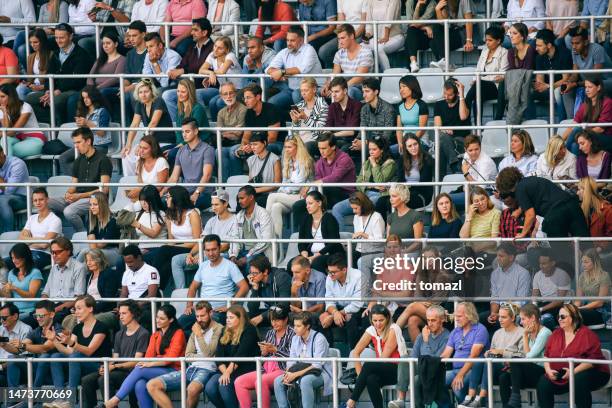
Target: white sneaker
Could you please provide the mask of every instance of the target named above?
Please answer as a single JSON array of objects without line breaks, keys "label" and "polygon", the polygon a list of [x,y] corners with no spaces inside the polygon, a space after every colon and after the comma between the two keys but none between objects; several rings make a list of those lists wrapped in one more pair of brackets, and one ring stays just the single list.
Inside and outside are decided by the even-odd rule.
[{"label": "white sneaker", "polygon": [[473,402],[475,398],[473,397],[466,396],[463,402],[462,402],[456,407],[459,408],[467,408],[471,407],[471,403]]},{"label": "white sneaker", "polygon": [[388,404],[388,408],[405,408],[405,401],[403,400],[397,399],[399,400],[394,400],[389,402]]},{"label": "white sneaker", "polygon": [[410,65],[410,71],[413,73],[419,72],[420,68],[417,62],[411,62]]},{"label": "white sneaker", "polygon": [[432,61],[430,64],[431,67],[443,69],[444,66],[445,68],[446,63],[445,58],[443,58],[438,61]]}]

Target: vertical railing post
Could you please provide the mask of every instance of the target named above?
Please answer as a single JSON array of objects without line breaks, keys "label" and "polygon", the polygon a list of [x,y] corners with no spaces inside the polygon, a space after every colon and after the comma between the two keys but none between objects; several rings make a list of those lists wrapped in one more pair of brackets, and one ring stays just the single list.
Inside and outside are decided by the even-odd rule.
[{"label": "vertical railing post", "polygon": [[96,59],[99,58],[100,54],[100,27],[98,23],[96,22],[94,23],[95,31],[95,47]]},{"label": "vertical railing post", "polygon": [[217,128],[216,133],[217,161],[218,163],[217,168],[218,166],[217,172],[218,170],[218,182],[220,183],[223,181],[222,160],[223,155],[222,138],[221,130]]},{"label": "vertical railing post", "polygon": [[255,363],[256,361],[256,392],[257,404],[257,408],[263,408],[262,393],[262,368],[261,361],[259,357],[257,357]]},{"label": "vertical railing post", "polygon": [[333,357],[332,366],[332,391],[333,389],[332,397],[333,407],[339,407],[338,383],[338,366],[339,362],[337,361],[337,357]]},{"label": "vertical railing post", "polygon": [[[414,381],[409,387],[410,402],[410,406],[411,408],[415,408],[416,407],[415,398],[415,394]],[[414,362],[411,358],[408,363],[409,365],[409,374],[411,379],[415,379],[415,371]]]},{"label": "vertical railing post", "polygon": [[156,316],[157,308],[156,301],[150,301],[151,313],[151,320],[152,326],[150,327],[155,328],[156,326]]},{"label": "vertical railing post", "polygon": [[[55,116],[55,111],[56,109],[54,103],[55,96],[54,93],[55,89],[54,76],[51,76],[48,78],[49,82],[49,98],[50,118],[50,122],[51,128],[55,128],[57,124],[56,125]],[[50,132],[53,136],[54,139],[55,131]]]},{"label": "vertical railing post", "polygon": [[378,25],[377,21],[371,21],[371,24],[373,24],[373,36],[371,40],[369,40],[374,42],[373,52],[374,54],[374,72],[377,73],[379,72],[379,64],[378,43]]},{"label": "vertical railing post", "polygon": [[170,31],[172,26],[170,25],[166,22],[163,23],[164,29],[164,40],[166,47],[170,48]]},{"label": "vertical railing post", "polygon": [[276,267],[278,263],[278,254],[277,252],[278,248],[278,244],[276,240],[276,238],[275,238],[270,241],[272,248],[272,256],[271,263],[273,267]]},{"label": "vertical railing post", "polygon": [[589,15],[590,35],[590,42],[592,43],[596,42],[595,31],[595,19],[593,15],[591,15],[590,17]]},{"label": "vertical railing post", "polygon": [[366,141],[367,137],[366,133],[366,129],[362,127],[360,130],[361,151],[361,158],[362,164],[365,163],[366,159],[366,154],[367,148]]},{"label": "vertical railing post", "polygon": [[27,219],[29,219],[32,213],[32,205],[30,197],[31,197],[31,185],[28,183],[26,186],[26,209]]},{"label": "vertical railing post", "polygon": [[233,32],[234,46],[235,50],[239,50],[239,35],[238,30],[239,26],[241,28],[243,27],[238,25],[239,24],[234,23],[233,26]]},{"label": "vertical railing post", "polygon": [[181,404],[182,408],[187,406],[186,375],[186,362],[184,358],[183,357],[180,361],[180,386]]},{"label": "vertical railing post", "polygon": [[348,239],[347,242],[348,243],[347,248],[347,265],[349,269],[352,268],[353,268],[353,250],[352,243],[350,239]]},{"label": "vertical railing post", "polygon": [[262,76],[260,77],[259,78],[260,86],[262,90],[262,101],[264,101],[265,102],[267,98],[266,99],[266,94],[265,79],[267,79],[263,76]]},{"label": "vertical railing post", "polygon": [[103,395],[104,401],[108,401],[110,398],[110,380],[109,361],[106,357],[103,363]]},{"label": "vertical railing post", "polygon": [[569,362],[569,407],[571,408],[575,408],[575,377],[574,379],[575,373],[575,364],[573,359],[572,358]]},{"label": "vertical railing post", "polygon": [[203,242],[202,240],[198,240],[198,247],[199,263],[203,262],[204,258],[203,249]]},{"label": "vertical railing post", "polygon": [[465,207],[464,208],[468,209],[469,207],[470,186],[467,181],[464,184],[464,203]]},{"label": "vertical railing post", "polygon": [[507,144],[508,152],[511,152],[511,142],[512,130],[512,126],[510,125],[508,125],[506,129],[507,131]]},{"label": "vertical railing post", "polygon": [[3,129],[2,132],[2,148],[6,155],[8,155],[9,154],[8,149],[8,137],[6,129]]},{"label": "vertical railing post", "polygon": [[445,18],[444,23],[444,56],[446,65],[445,70],[447,72],[449,71],[450,63],[450,49],[449,28],[449,20]]},{"label": "vertical railing post", "polygon": [[29,38],[29,31],[30,29],[29,24],[26,23],[24,28],[25,30],[25,41],[26,57],[26,61],[29,60],[30,53]]},{"label": "vertical railing post", "polygon": [[[126,120],[125,91],[125,87],[123,74],[121,74],[119,81],[119,87],[120,95],[119,93],[120,109],[120,123],[122,128],[126,127]],[[121,141],[120,143],[121,149],[122,152],[125,145],[126,141],[126,132],[122,129],[120,133],[121,135]]]},{"label": "vertical railing post", "polygon": [[[475,83],[476,89],[476,124],[479,128],[477,129],[477,133],[480,137],[482,131],[479,127],[482,125],[483,103],[482,98],[481,77],[480,72],[476,72],[476,79]],[[467,109],[472,109],[469,105]]]},{"label": "vertical railing post", "polygon": [[306,43],[306,45],[309,41],[308,42],[309,33],[308,24],[304,22],[303,25],[303,29],[305,34],[304,35],[304,43]]},{"label": "vertical railing post", "polygon": [[[33,388],[34,377],[33,368],[33,362],[32,357],[28,358],[26,362],[27,368],[27,387],[29,388]],[[34,403],[33,399],[28,399],[28,406],[29,408],[33,408],[34,407]]]},{"label": "vertical railing post", "polygon": [[[555,112],[556,104],[554,92],[555,92],[554,85],[554,74],[551,69],[548,74],[549,78],[548,77],[549,87],[549,124],[555,124]],[[552,135],[552,129],[550,126],[548,129],[549,139]]]},{"label": "vertical railing post", "polygon": [[575,282],[578,282],[578,280],[580,272],[581,265],[580,258],[580,253],[579,242],[578,238],[574,238],[573,240],[574,246],[574,264]]},{"label": "vertical railing post", "polygon": [[[434,177],[435,182],[438,183],[440,176],[440,129],[436,126],[434,130],[434,141],[435,145],[434,154],[435,158]],[[440,186],[436,184],[434,188],[434,196],[437,196],[439,192]]]},{"label": "vertical railing post", "polygon": [[493,369],[492,360],[488,357],[486,361],[487,377],[487,387],[488,399],[487,397],[488,403],[488,408],[494,408],[493,387]]}]

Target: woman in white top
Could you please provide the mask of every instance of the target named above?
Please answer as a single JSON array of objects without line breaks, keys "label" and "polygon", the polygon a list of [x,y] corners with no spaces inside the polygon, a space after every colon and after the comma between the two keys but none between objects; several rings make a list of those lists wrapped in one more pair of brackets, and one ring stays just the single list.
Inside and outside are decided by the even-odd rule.
[{"label": "woman in white top", "polygon": [[[513,23],[521,21],[525,18],[542,18],[546,17],[546,11],[544,3],[544,0],[509,0],[507,7],[507,18],[504,26],[506,33]],[[530,41],[534,41],[537,31],[545,28],[545,23],[541,20],[531,20],[529,21],[524,21],[528,28],[529,36]],[[506,35],[504,42],[504,47],[508,48],[512,47],[509,35]]]},{"label": "woman in white top", "polygon": [[[349,201],[352,210],[354,214],[353,223],[354,228],[353,239],[374,240],[383,239],[385,236],[385,223],[381,215],[374,210],[374,205],[368,196],[361,191],[357,191],[350,196]],[[357,243],[355,260],[365,254],[378,253],[382,251],[382,245],[378,243],[367,244]]]},{"label": "woman in white top", "polygon": [[[166,183],[169,177],[169,166],[166,160],[163,156],[158,142],[152,135],[144,135],[139,143],[139,148],[138,152],[139,158],[136,169],[137,179],[138,183],[145,183],[149,184]],[[125,208],[132,211],[138,211],[141,209],[139,201],[139,196],[141,188],[137,187],[126,191],[127,197],[133,202]],[[161,186],[157,189],[161,192]]]},{"label": "woman in white top", "polygon": [[538,157],[535,153],[533,143],[528,131],[518,129],[513,131],[511,138],[510,153],[500,163],[498,169],[501,172],[504,168],[512,166],[517,167],[525,177],[533,175],[536,173],[536,169]]},{"label": "woman in white top", "polygon": [[[39,125],[32,106],[26,102],[20,100],[14,84],[2,84],[0,87],[0,127],[13,128],[37,128]],[[7,143],[8,149],[7,155],[13,155],[20,158],[40,154],[46,138],[42,132],[36,131],[26,131],[22,132],[13,130],[5,132],[8,137]]]},{"label": "woman in white top", "polygon": [[[29,57],[27,59],[26,70],[26,74],[31,75],[37,75],[46,74],[48,69],[49,63],[53,54],[51,41],[48,39],[47,34],[42,28],[37,28],[29,33],[29,42],[31,50]],[[17,87],[17,92],[21,100],[24,100],[28,93],[43,91],[45,90],[45,79],[41,78],[26,78]],[[41,6],[41,10],[46,7],[49,3]],[[63,1],[61,5],[67,6]],[[23,54],[25,57],[25,44]]]},{"label": "woman in white top", "polygon": [[230,38],[226,36],[222,36],[215,40],[213,52],[209,54],[204,63],[200,68],[199,75],[208,75],[208,78],[204,78],[202,82],[205,88],[196,90],[197,100],[202,100],[206,106],[217,103],[217,99],[220,99],[219,94],[219,85],[228,82],[232,82],[236,85],[237,89],[241,89],[241,78],[217,78],[217,74],[223,75],[242,74],[242,68],[233,50],[233,46]]},{"label": "woman in white top", "polygon": [[297,201],[306,197],[309,187],[292,186],[291,184],[297,184],[312,181],[314,177],[314,162],[307,150],[303,142],[299,137],[292,136],[285,139],[282,155],[282,182],[284,186],[279,188],[277,192],[270,193],[267,200],[266,209],[271,216],[276,237],[282,237],[283,223],[283,215],[291,212],[292,205]]},{"label": "woman in white top", "polygon": [[567,150],[562,137],[558,135],[555,135],[549,139],[545,152],[539,156],[537,163],[536,176],[546,178],[552,180],[577,179],[576,168],[576,156]]},{"label": "woman in white top", "polygon": [[[328,111],[328,106],[324,98],[316,95],[318,86],[316,80],[312,77],[302,79],[300,86],[300,92],[303,99],[295,107],[295,109],[291,109],[289,113],[294,126],[311,128],[324,127],[326,123]],[[305,144],[307,149],[311,156],[315,157],[319,154],[316,140],[321,133],[318,131],[300,131],[296,132]]]},{"label": "woman in white top", "polygon": [[[96,5],[96,0],[64,0],[69,4],[68,11],[69,19],[68,23],[73,26],[75,35],[80,38],[93,35],[95,34],[95,28],[89,16],[89,14]],[[86,25],[75,25],[79,23],[83,23]]]},{"label": "woman in white top", "polygon": [[[485,46],[482,51],[476,67],[476,72],[503,72],[507,71],[509,65],[507,56],[508,52],[502,45],[504,38],[504,29],[498,26],[490,26],[485,33]],[[476,123],[476,111],[482,117],[482,102],[490,100],[497,100],[498,96],[498,89],[500,82],[504,80],[504,75],[484,75],[480,77],[481,79],[481,98],[480,105],[476,106],[476,86],[474,83],[466,95],[466,104],[474,113],[474,120]],[[498,112],[496,119],[500,119],[504,112]]]},{"label": "woman in white top", "polygon": [[338,22],[346,22],[352,24],[355,29],[355,38],[361,38],[365,33],[365,24],[360,24],[358,25],[354,22],[362,21],[366,21],[370,0],[337,0],[337,18]]},{"label": "woman in white top", "polygon": [[214,40],[222,36],[232,37],[234,33],[234,27],[232,24],[218,25],[214,23],[231,23],[240,21],[240,5],[234,0],[210,0],[208,3],[208,9],[207,18],[213,25],[213,29],[211,37]]},{"label": "woman in white top", "polygon": [[[379,24],[377,33],[378,37],[378,49],[379,67],[381,72],[391,67],[388,55],[397,51],[403,47],[405,38],[402,28],[399,24]],[[372,21],[377,20],[381,21],[400,20],[401,5],[399,0],[370,0],[367,12],[367,20]],[[365,38],[370,40],[364,40],[363,45],[373,50],[375,49],[373,35],[374,25],[367,24]]]},{"label": "woman in white top", "polygon": [[[165,214],[162,208],[162,202],[157,188],[152,185],[146,185],[140,190],[138,199],[140,208],[132,225],[135,229],[139,240],[156,239],[167,239],[167,233],[165,219]],[[151,248],[160,247],[162,243],[140,243],[139,246],[143,253],[148,252]]]},{"label": "woman in white top", "polygon": [[[201,222],[201,218],[198,210],[194,208],[193,203],[190,198],[189,192],[183,186],[171,186],[165,196],[167,201],[166,220],[166,226],[168,234],[168,239],[185,240],[199,239],[202,231]],[[186,243],[173,243],[149,250],[144,256],[144,260],[150,265],[156,267],[160,274],[160,287],[165,288],[169,281],[172,275],[170,259],[176,255],[190,252],[194,246],[199,244],[192,242]]]}]

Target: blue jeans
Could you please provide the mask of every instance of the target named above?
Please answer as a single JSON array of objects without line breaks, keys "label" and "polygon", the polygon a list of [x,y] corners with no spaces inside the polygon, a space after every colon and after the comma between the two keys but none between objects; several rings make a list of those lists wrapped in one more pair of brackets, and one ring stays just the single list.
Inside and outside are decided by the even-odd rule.
[{"label": "blue jeans", "polygon": [[[322,387],[324,384],[323,376],[305,375],[299,379],[303,408],[315,408],[315,389]],[[279,408],[288,408],[289,404],[286,393],[288,387],[283,384],[283,376],[279,376],[274,381],[274,393]]]},{"label": "blue jeans", "polygon": [[[350,205],[349,199],[344,199],[346,200],[341,201],[334,205],[332,209],[332,213],[338,222],[341,231],[345,232],[347,229],[344,224],[344,217],[353,214],[352,209]],[[364,192],[372,202],[374,204],[376,203],[382,193],[375,191],[368,190]]]},{"label": "blue jeans", "polygon": [[216,408],[232,408],[239,407],[234,386],[235,377],[231,379],[229,384],[225,385],[221,385],[219,381],[221,374],[216,372],[208,381],[205,387],[205,392],[208,398]]},{"label": "blue jeans", "polygon": [[[481,383],[482,376],[484,364],[482,363],[475,363],[472,367],[467,376],[463,386],[460,390],[452,390],[459,401],[463,401],[469,389],[478,389]],[[446,370],[446,385],[451,386],[453,380],[457,374],[460,370],[460,368],[454,368],[451,370]]]},{"label": "blue jeans", "polygon": [[197,90],[197,95],[198,93],[199,98],[202,98],[203,103],[205,106],[209,106],[210,102],[214,97],[219,95],[219,90],[218,88],[214,88],[208,87],[210,88],[205,88]]},{"label": "blue jeans", "polygon": [[[68,369],[69,374],[68,387],[75,389],[79,386],[81,382],[81,378],[90,373],[98,371],[101,363],[95,362],[69,362],[68,365],[69,371]],[[75,358],[84,358],[89,357],[84,354],[79,352],[76,352],[66,357]]]},{"label": "blue jeans", "polygon": [[135,367],[125,380],[117,392],[115,396],[121,400],[125,398],[133,391],[135,391],[138,402],[142,408],[153,408],[153,401],[147,390],[146,385],[149,380],[169,373],[175,370],[169,367],[149,367],[143,368],[139,367]]},{"label": "blue jeans", "polygon": [[355,100],[360,101],[363,99],[363,95],[361,87],[353,86],[349,86],[348,90],[348,94],[350,98]]},{"label": "blue jeans", "polygon": [[[180,43],[176,46],[175,51],[177,52],[182,56],[184,56],[188,49],[191,44],[193,44],[193,40],[191,36],[190,36],[179,42]],[[172,36],[171,35],[171,40],[172,40],[176,37]]]},{"label": "blue jeans", "polygon": [[14,230],[14,222],[15,212],[25,209],[27,205],[25,196],[20,194],[0,194],[0,233]]},{"label": "blue jeans", "polygon": [[197,269],[199,264],[191,265],[187,265],[186,260],[188,255],[189,254],[186,253],[182,254],[176,255],[172,258],[171,263],[173,279],[174,279],[175,289],[180,289],[185,288],[185,269]]},{"label": "blue jeans", "polygon": [[[208,382],[215,372],[204,368],[197,367],[192,365],[187,368],[186,373],[186,379],[187,383],[196,382],[205,387]],[[174,391],[180,389],[181,383],[181,375],[180,371],[173,371],[158,378],[164,385],[166,391]]]},{"label": "blue jeans", "polygon": [[565,143],[567,150],[568,150],[575,155],[577,155],[580,153],[577,141],[577,136],[582,130],[583,129],[579,127],[575,127],[571,132],[568,137]]},{"label": "blue jeans", "polygon": [[228,177],[243,174],[243,159],[236,156],[236,152],[241,146],[241,144],[237,144],[232,146],[226,147],[222,147],[222,181],[225,182],[227,181]]},{"label": "blue jeans", "polygon": [[297,104],[302,98],[299,89],[294,90],[289,87],[287,81],[277,81],[279,82],[274,82],[273,87],[280,91],[277,94],[269,98],[268,102],[283,110],[287,110],[291,104]]},{"label": "blue jeans", "polygon": [[280,39],[274,41],[273,48],[276,53],[280,52],[282,49],[286,48],[286,40],[282,39]]}]

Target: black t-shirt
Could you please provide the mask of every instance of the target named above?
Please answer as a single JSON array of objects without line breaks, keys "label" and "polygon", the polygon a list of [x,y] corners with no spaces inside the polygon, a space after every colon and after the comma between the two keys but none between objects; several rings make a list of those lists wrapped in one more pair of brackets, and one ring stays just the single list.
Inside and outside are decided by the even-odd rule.
[{"label": "black t-shirt", "polygon": [[[77,178],[79,183],[97,183],[101,181],[101,176],[105,175],[110,177],[112,174],[112,164],[110,160],[106,155],[95,149],[95,153],[89,158],[84,155],[79,155],[75,161],[73,167],[72,177]],[[98,189],[94,186],[88,187],[77,187],[75,192],[82,193]]]},{"label": "black t-shirt", "polygon": [[[449,107],[448,103],[444,100],[435,102],[434,111],[434,116],[440,116],[442,120],[442,126],[471,126],[470,116],[465,120],[460,119],[459,107],[460,105],[459,100],[453,107]],[[470,133],[469,130],[453,130],[453,136],[464,137]]]},{"label": "black t-shirt", "polygon": [[571,195],[549,180],[534,176],[523,178],[517,185],[515,194],[519,205],[524,212],[533,207],[536,214],[545,217],[552,207],[573,198]]},{"label": "black t-shirt", "polygon": [[[120,230],[118,226],[114,217],[111,217],[109,221],[104,228],[99,228],[98,223],[92,230],[88,231],[88,235],[94,235],[96,239],[100,240],[105,239],[105,240],[116,239],[120,239]],[[108,244],[109,247],[115,247],[119,244]]]},{"label": "black t-shirt", "polygon": [[120,331],[116,333],[114,343],[114,352],[117,353],[119,357],[126,358],[134,357],[137,352],[145,354],[149,343],[150,333],[144,327],[140,326],[138,330],[131,335],[127,335],[127,329],[124,325]]},{"label": "black t-shirt", "polygon": [[[150,116],[148,115],[144,104],[140,102],[136,103],[135,110],[136,114],[140,115],[144,127],[148,127],[155,110],[162,110],[162,116],[156,127],[162,127],[169,128],[173,127],[172,120],[169,114],[165,103],[161,97],[157,97],[152,103],[150,112]],[[173,131],[155,131],[151,133],[159,143],[165,143],[176,144],[176,137]]]},{"label": "black t-shirt", "polygon": [[99,347],[90,357],[112,357],[112,349],[110,336],[109,331],[105,324],[97,320],[89,337],[84,337],[83,332],[83,323],[79,323],[75,326],[73,330],[73,334],[77,337],[77,341],[79,345],[85,346],[89,346],[93,338],[97,334],[103,334],[105,335],[104,339],[102,343]]},{"label": "black t-shirt", "polygon": [[256,115],[254,110],[248,108],[245,118],[245,127],[267,127],[275,124],[280,122],[280,116],[275,106],[266,102],[262,102],[262,109],[259,115]]},{"label": "black t-shirt", "polygon": [[[535,65],[536,70],[571,70],[573,67],[573,63],[572,56],[568,50],[564,47],[556,47],[555,53],[551,60],[547,54],[542,56],[537,53]],[[560,74],[554,74],[554,82],[561,80],[563,76]],[[544,74],[544,82],[549,83],[549,75]]]}]

